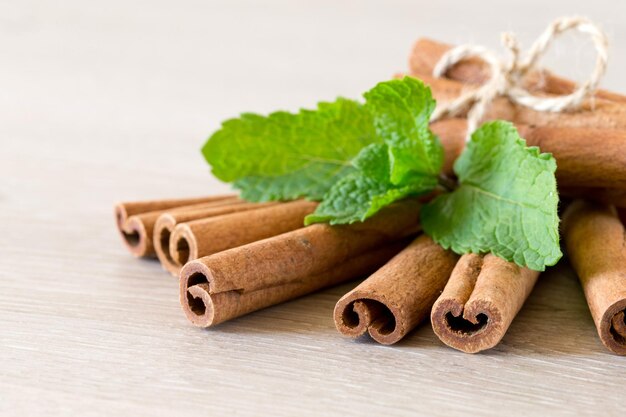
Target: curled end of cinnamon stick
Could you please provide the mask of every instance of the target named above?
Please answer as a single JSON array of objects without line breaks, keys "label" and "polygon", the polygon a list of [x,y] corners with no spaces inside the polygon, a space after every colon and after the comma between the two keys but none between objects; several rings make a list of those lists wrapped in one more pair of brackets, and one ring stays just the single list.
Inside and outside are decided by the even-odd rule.
[{"label": "curled end of cinnamon stick", "polygon": [[139,257],[146,256],[152,248],[152,242],[150,242],[147,231],[144,224],[135,216],[129,216],[125,208],[122,204],[115,205],[115,217],[118,230],[124,243],[133,256]]},{"label": "curled end of cinnamon stick", "polygon": [[210,288],[212,277],[211,271],[203,264],[199,262],[190,262],[181,270],[180,283],[180,302],[185,315],[192,324],[199,327],[209,327],[214,324],[214,311]]},{"label": "curled end of cinnamon stick", "polygon": [[370,294],[363,294],[357,291],[348,294],[340,300],[335,307],[334,314],[334,320],[338,331],[347,336],[356,338],[363,335],[367,332],[376,341],[382,344],[393,344],[400,340],[406,332],[403,332],[396,319],[398,312],[396,306],[390,305],[383,300]]},{"label": "curled end of cinnamon stick", "polygon": [[455,268],[449,281],[440,297],[435,303],[431,312],[431,320],[434,332],[446,345],[467,353],[475,353],[495,347],[502,338],[532,289],[538,276],[538,272],[523,268],[492,255],[467,254],[461,257]]},{"label": "curled end of cinnamon stick", "polygon": [[626,299],[622,299],[611,305],[605,312],[601,319],[600,325],[598,329],[599,335],[604,345],[613,352],[620,355],[626,355]]},{"label": "curled end of cinnamon stick", "polygon": [[433,330],[442,341],[449,346],[467,353],[476,353],[494,347],[500,340],[502,336],[501,324],[502,320],[498,311],[488,302],[481,301],[465,306],[457,299],[444,299],[437,302],[432,312],[432,318]]},{"label": "curled end of cinnamon stick", "polygon": [[123,203],[119,203],[114,206],[114,211],[115,219],[117,227],[121,230],[124,224],[128,217],[128,215]]},{"label": "curled end of cinnamon stick", "polygon": [[443,289],[458,258],[454,253],[445,250],[426,235],[421,235],[383,266],[353,290],[340,299],[335,308],[334,315],[335,324],[339,332],[347,336],[358,337],[368,332],[373,339],[382,344],[393,344],[400,340],[427,317],[434,302]]},{"label": "curled end of cinnamon stick", "polygon": [[169,243],[169,249],[170,257],[175,265],[179,268],[198,257],[197,243],[194,234],[186,224],[180,224],[174,228]]},{"label": "curled end of cinnamon stick", "polygon": [[176,225],[176,219],[171,215],[166,213],[159,217],[155,225],[153,233],[153,244],[158,258],[163,268],[175,276],[179,275],[181,267],[172,257],[170,251],[170,239],[173,231]]}]

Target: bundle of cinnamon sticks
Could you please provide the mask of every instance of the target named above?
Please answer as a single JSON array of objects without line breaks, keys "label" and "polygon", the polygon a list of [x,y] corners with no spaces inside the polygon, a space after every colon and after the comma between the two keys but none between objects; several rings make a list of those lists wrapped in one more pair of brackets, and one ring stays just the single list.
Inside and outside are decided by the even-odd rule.
[{"label": "bundle of cinnamon sticks", "polygon": [[[287,202],[249,203],[232,194],[204,198],[125,203],[116,206],[116,222],[123,240],[133,256],[158,257],[165,270],[180,278],[180,302],[187,319],[196,326],[207,327],[333,285],[360,278],[367,278],[337,302],[333,317],[339,332],[352,338],[367,334],[382,344],[394,344],[428,318],[442,343],[470,354],[491,348],[500,342],[539,278],[539,273],[505,261],[493,255],[470,254],[459,256],[442,248],[419,230],[419,201],[410,199],[391,205],[367,221],[345,226],[314,225],[303,227],[304,217],[314,211],[317,203],[301,200]],[[558,163],[557,176],[560,194],[567,198],[562,230],[568,255],[579,277],[600,337],[607,349],[626,355],[626,250],[624,224],[626,201],[626,96],[600,90],[578,113],[545,113],[518,106],[501,97],[492,104],[485,119],[506,119],[516,124],[527,142],[553,154]],[[486,64],[473,58],[457,64],[442,78],[431,77],[436,62],[451,46],[424,38],[416,43],[409,61],[409,74],[429,83],[437,100],[443,102],[457,98],[462,92],[480,85],[488,77]],[[465,145],[466,120],[452,117],[430,125],[445,147],[445,172],[452,176],[452,164]],[[528,89],[547,95],[571,92],[575,84],[545,71],[532,73],[526,80]]]}]

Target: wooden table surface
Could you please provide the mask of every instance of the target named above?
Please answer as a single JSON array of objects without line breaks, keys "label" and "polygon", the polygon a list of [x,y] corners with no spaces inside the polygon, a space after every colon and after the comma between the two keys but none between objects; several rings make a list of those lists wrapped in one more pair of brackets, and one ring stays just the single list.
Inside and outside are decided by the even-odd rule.
[{"label": "wooden table surface", "polygon": [[[331,315],[335,301],[355,284],[343,285],[255,313],[206,331],[189,326],[178,304],[178,284],[153,261],[136,260],[125,252],[114,229],[112,206],[116,201],[214,194],[228,190],[212,178],[198,151],[205,138],[224,119],[243,111],[291,110],[340,95],[354,97],[403,68],[413,40],[424,34],[451,42],[470,40],[496,47],[501,30],[516,30],[527,46],[551,19],[563,14],[586,13],[602,23],[614,39],[613,56],[604,86],[624,92],[623,69],[626,64],[626,4],[609,0],[551,2],[528,0],[522,4],[495,2],[358,1],[157,1],[57,2],[0,0],[0,267],[0,416],[64,415],[272,415],[276,416],[471,415],[568,415],[623,416],[626,358],[609,354],[600,343],[576,277],[565,263],[544,274],[500,345],[489,352],[470,356],[443,346],[426,324],[392,347],[345,339],[336,332]],[[583,48],[576,46],[572,55],[558,48],[551,60],[583,79],[589,66]]]}]

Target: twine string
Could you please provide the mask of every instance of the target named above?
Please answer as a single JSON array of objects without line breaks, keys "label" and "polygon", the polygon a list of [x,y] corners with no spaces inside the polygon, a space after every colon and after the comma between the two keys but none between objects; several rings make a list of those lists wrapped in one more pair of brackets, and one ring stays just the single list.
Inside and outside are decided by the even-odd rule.
[{"label": "twine string", "polygon": [[[505,96],[514,103],[539,111],[550,112],[561,112],[579,109],[586,98],[593,94],[606,70],[608,58],[608,37],[596,24],[584,17],[575,16],[560,18],[551,23],[537,39],[526,53],[522,55],[520,45],[513,33],[502,33],[502,45],[509,51],[511,58],[507,61],[501,59],[493,52],[482,46],[470,45],[461,45],[448,51],[440,58],[433,71],[434,77],[442,77],[449,69],[462,60],[472,57],[480,58],[487,64],[491,77],[479,88],[466,92],[456,99],[437,107],[432,116],[431,122],[446,117],[456,116],[467,110],[467,141],[485,114],[488,107],[497,96]],[[597,54],[595,65],[590,77],[570,94],[548,97],[535,96],[522,86],[523,77],[538,67],[538,62],[558,36],[570,30],[576,30],[591,37]]]}]

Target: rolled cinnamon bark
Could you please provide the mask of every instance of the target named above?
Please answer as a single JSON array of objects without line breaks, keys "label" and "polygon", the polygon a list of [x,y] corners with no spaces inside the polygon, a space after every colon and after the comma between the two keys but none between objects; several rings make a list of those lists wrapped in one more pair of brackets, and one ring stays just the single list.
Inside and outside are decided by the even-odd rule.
[{"label": "rolled cinnamon bark", "polygon": [[334,319],[337,330],[344,335],[351,337],[358,337],[368,332],[373,339],[382,344],[393,344],[400,340],[427,317],[434,302],[443,289],[458,258],[453,252],[445,250],[426,235],[421,235],[407,247],[358,286],[340,299],[334,308]]},{"label": "rolled cinnamon bark", "polygon": [[[592,129],[587,129],[574,133],[571,137],[567,135],[567,129],[532,127],[520,125],[520,133],[526,137],[529,145],[539,146],[543,151],[552,152],[558,161],[556,176],[560,195],[568,197],[584,198],[619,207],[626,208],[626,188],[623,184],[626,177],[626,171],[621,167],[626,166],[616,161],[625,161],[626,149],[619,149],[623,145],[616,141],[611,141],[609,146],[614,152],[607,152],[602,143],[602,134],[595,136],[593,132],[602,130]],[[431,129],[440,137],[444,152],[443,173],[449,176],[454,175],[453,164],[464,149],[467,123],[465,119],[451,118],[431,123]],[[622,131],[609,130],[607,137],[626,136]],[[585,150],[592,149],[599,151],[588,158],[587,154],[593,153]],[[625,187],[623,188],[603,188],[602,185]],[[577,183],[593,186],[587,187],[569,185]],[[580,140],[579,149],[574,142],[575,137]],[[584,138],[588,138],[593,145],[588,145]],[[597,159],[609,160],[606,165]],[[544,139],[547,133],[549,140]],[[561,131],[563,136],[558,135]]]},{"label": "rolled cinnamon bark", "polygon": [[[454,46],[423,37],[416,42],[409,58],[409,67],[412,73],[432,75],[436,64],[444,54]],[[546,70],[530,72],[525,81],[525,87],[532,91],[544,92],[549,94],[562,95],[572,93],[577,87],[575,82],[557,76]],[[448,70],[446,76],[450,79],[470,84],[483,84],[490,76],[489,68],[480,58],[471,58],[458,63]],[[626,103],[626,96],[604,90],[599,90],[594,94],[598,98],[617,102]]]},{"label": "rolled cinnamon bark", "polygon": [[476,353],[496,346],[504,335],[533,288],[540,272],[523,268],[490,254],[485,255],[469,254],[461,257],[441,295],[435,302],[431,314],[431,320],[434,332],[444,344],[467,353]]},{"label": "rolled cinnamon bark", "polygon": [[571,204],[565,211],[562,227],[568,256],[579,277],[599,336],[603,344],[611,351],[620,355],[626,355],[626,245],[625,241],[626,231],[615,209],[609,206],[596,204],[578,200]]},{"label": "rolled cinnamon bark", "polygon": [[557,161],[557,182],[560,187],[579,187],[626,188],[626,130],[589,128],[553,127],[542,127],[520,126],[520,133],[530,146],[537,146],[544,152],[551,152]]},{"label": "rolled cinnamon bark", "polygon": [[154,256],[155,252],[152,242],[153,227],[158,217],[167,210],[177,210],[181,207],[188,207],[192,206],[199,207],[215,207],[226,204],[234,204],[240,201],[235,195],[221,195],[209,197],[188,199],[161,200],[119,203],[114,207],[116,223],[119,232],[125,245],[132,254],[137,257],[141,257]]},{"label": "rolled cinnamon bark", "polygon": [[[526,107],[514,104],[504,97],[497,97],[490,105],[481,122],[496,120],[507,120],[519,124],[534,126],[624,130],[626,126],[626,104],[598,98],[584,101],[579,109],[575,111],[557,113],[536,111]],[[407,74],[399,73],[394,75],[395,78],[401,78],[408,75],[420,79],[430,87],[434,98],[439,103],[449,102],[460,96],[463,92],[477,88],[472,85],[459,83],[460,82],[444,78],[435,78],[427,74],[413,73]],[[458,117],[464,117],[463,112]]]},{"label": "rolled cinnamon bark", "polygon": [[564,188],[559,188],[559,195],[571,198],[581,198],[608,205],[613,205],[619,208],[626,208],[626,189],[606,188],[596,188],[574,187],[568,187]]},{"label": "rolled cinnamon bark", "polygon": [[626,224],[626,209],[622,208],[617,208],[617,213],[619,218],[622,223],[622,224]]},{"label": "rolled cinnamon bark", "polygon": [[[626,189],[626,130],[586,128],[552,127],[533,126],[516,124],[521,136],[525,138],[528,146],[538,146],[542,152],[551,152],[557,161],[557,167],[556,176],[559,187],[586,187]],[[445,150],[444,171],[450,174],[453,162],[458,157],[464,148],[467,123],[464,119],[445,119],[431,124],[431,128],[440,138]]]},{"label": "rolled cinnamon bark", "polygon": [[388,207],[375,216],[362,223],[342,226],[332,226],[325,224],[316,224],[188,262],[182,269],[180,283],[180,302],[187,318],[196,326],[208,327],[253,311],[279,303],[330,285],[334,285],[373,272],[402,248],[391,244],[418,232],[419,202],[408,200]]},{"label": "rolled cinnamon bark", "polygon": [[448,118],[430,124],[430,128],[439,138],[444,150],[444,161],[442,169],[444,174],[450,176],[454,175],[453,168],[454,163],[465,148],[467,131],[467,120],[458,118]]},{"label": "rolled cinnamon bark", "polygon": [[187,262],[222,251],[294,230],[303,227],[305,216],[313,212],[317,206],[317,203],[303,200],[297,200],[290,202],[261,208],[254,210],[195,220],[177,225],[172,232],[169,244],[169,253],[174,265],[180,268]]},{"label": "rolled cinnamon bark", "polygon": [[170,253],[170,239],[175,226],[182,223],[200,219],[206,219],[233,213],[259,209],[279,204],[274,202],[262,203],[242,203],[229,204],[218,206],[192,206],[188,208],[183,208],[173,212],[167,211],[159,216],[154,226],[153,233],[153,243],[156,254],[163,268],[178,278],[181,266],[175,262]]},{"label": "rolled cinnamon bark", "polygon": [[[598,98],[584,100],[579,110],[568,112],[548,112],[534,110],[524,106],[514,104],[505,97],[498,97],[491,103],[482,121],[498,120],[499,119],[511,121],[515,123],[540,126],[584,128],[615,129],[626,129],[626,104]],[[452,80],[441,78],[435,78],[426,74],[411,73],[410,75],[419,78],[431,87],[433,95],[438,102],[447,102],[459,96],[463,91],[470,90],[475,87]]]}]

